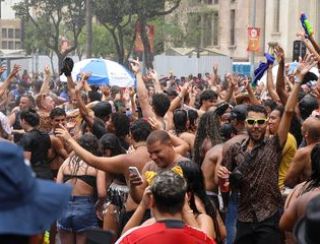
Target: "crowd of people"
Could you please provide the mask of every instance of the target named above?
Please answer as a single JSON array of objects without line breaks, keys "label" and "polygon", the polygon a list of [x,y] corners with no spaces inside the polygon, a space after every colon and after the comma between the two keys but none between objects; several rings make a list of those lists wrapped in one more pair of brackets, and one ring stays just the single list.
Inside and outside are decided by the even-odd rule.
[{"label": "crowd of people", "polygon": [[[263,243],[320,243],[318,234],[320,206],[320,77],[309,70],[314,67],[320,68],[320,49],[311,36],[307,38],[300,34],[308,49],[308,54],[300,60],[294,69],[285,63],[285,53],[279,45],[273,51],[279,67],[275,78],[272,73],[273,64],[268,64],[266,72],[266,83],[252,83],[249,77],[239,74],[226,74],[223,78],[218,75],[218,65],[213,65],[212,72],[202,75],[176,78],[173,74],[160,80],[155,70],[150,70],[143,74],[139,60],[130,60],[131,70],[136,77],[136,88],[126,88],[89,85],[90,74],[82,73],[80,81],[74,81],[71,76],[73,61],[69,57],[64,60],[61,71],[67,78],[67,84],[52,79],[49,67],[44,68],[43,80],[30,77],[26,71],[20,76],[20,65],[14,65],[7,78],[0,86],[0,243],[27,243],[31,240],[44,243],[85,243],[91,238],[100,239],[100,243],[234,243],[238,244]],[[0,74],[6,71],[6,67],[0,67]]]}]

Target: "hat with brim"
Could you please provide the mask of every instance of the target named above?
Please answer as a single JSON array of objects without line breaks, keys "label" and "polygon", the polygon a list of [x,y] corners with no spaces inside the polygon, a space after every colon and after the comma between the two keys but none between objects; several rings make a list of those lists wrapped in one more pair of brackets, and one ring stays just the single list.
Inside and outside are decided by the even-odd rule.
[{"label": "hat with brim", "polygon": [[70,197],[72,189],[70,185],[61,184],[57,184],[51,181],[42,180],[34,178],[33,174],[29,166],[24,163],[23,149],[11,143],[4,142],[0,142],[0,192],[0,234],[9,234],[26,235],[28,236],[42,233],[46,230],[49,230],[51,225],[59,218]]}]

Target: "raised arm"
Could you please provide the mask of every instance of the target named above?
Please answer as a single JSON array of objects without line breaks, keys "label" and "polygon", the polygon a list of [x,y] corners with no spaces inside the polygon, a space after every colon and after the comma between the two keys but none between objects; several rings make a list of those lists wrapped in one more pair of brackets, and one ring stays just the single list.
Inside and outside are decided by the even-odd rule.
[{"label": "raised arm", "polygon": [[276,101],[276,102],[280,101],[280,99],[274,87],[274,84],[272,71],[273,65],[269,65],[267,72],[267,90],[272,100]]},{"label": "raised arm", "polygon": [[[313,46],[313,41],[315,41],[313,37],[312,36],[307,39],[306,38],[304,32],[299,32],[298,31],[297,36],[306,46],[310,53],[314,55],[319,62],[320,62],[320,58],[319,51],[317,51],[317,47],[318,49],[319,47],[315,42],[316,46],[316,48],[314,44]],[[310,43],[309,41],[310,39]]]},{"label": "raised arm", "polygon": [[245,87],[248,93],[250,101],[253,104],[261,104],[259,100],[256,97],[254,93],[251,85],[247,77],[243,82],[244,82]]},{"label": "raised arm", "polygon": [[142,78],[140,63],[138,60],[130,60],[130,63],[133,71],[136,75],[137,83],[137,93],[140,106],[142,110],[142,113],[144,117],[149,118],[149,117],[154,118],[156,117],[154,112],[153,111],[151,106],[149,103],[149,98],[147,89]]},{"label": "raised arm", "polygon": [[161,87],[157,71],[154,69],[150,69],[148,75],[153,81],[155,92],[156,93],[163,93],[163,89],[162,91]]},{"label": "raised arm", "polygon": [[229,86],[226,96],[222,99],[225,100],[227,102],[229,102],[233,95],[233,92],[237,81],[235,79],[233,75],[229,73],[230,74],[227,74],[226,78],[228,82]]},{"label": "raised arm", "polygon": [[[9,75],[0,88],[0,97],[2,97],[4,93],[5,93],[14,77],[17,75],[21,68],[21,66],[16,64],[15,64]],[[0,70],[2,74],[6,68],[4,67],[0,67]]]},{"label": "raised arm", "polygon": [[292,91],[285,106],[285,111],[281,119],[277,134],[279,138],[280,145],[283,146],[286,141],[288,132],[290,127],[292,117],[295,110],[295,106],[297,105],[297,97],[305,75],[309,70],[317,64],[317,62],[312,55],[308,55],[305,60],[298,66],[296,74],[297,78],[297,81],[296,81]]},{"label": "raised arm", "polygon": [[39,94],[42,95],[47,95],[49,93],[50,89],[50,84],[49,84],[51,76],[49,67],[47,64],[44,70],[44,74],[45,74],[44,78]]},{"label": "raised arm", "polygon": [[56,132],[56,135],[61,137],[65,139],[69,144],[77,155],[81,158],[88,164],[95,168],[115,174],[126,174],[128,157],[126,154],[122,154],[117,156],[106,158],[108,157],[99,157],[94,155],[80,146],[76,141],[76,140],[72,138],[67,129],[62,126],[61,127],[61,128],[56,129],[55,134]]},{"label": "raised arm", "polygon": [[218,92],[217,82],[218,78],[218,65],[216,64],[214,64],[212,68],[212,72],[210,76],[209,83],[211,89],[217,92]]},{"label": "raised arm", "polygon": [[184,101],[184,99],[188,91],[190,83],[188,82],[186,82],[183,86],[180,92],[177,97],[176,97],[172,100],[168,111],[174,112],[174,110],[178,108]]},{"label": "raised arm", "polygon": [[276,90],[282,103],[282,104],[286,104],[288,97],[288,95],[285,90],[285,79],[284,75],[285,67],[285,57],[283,49],[279,46],[277,46],[274,51],[276,56],[277,56],[277,60],[279,64],[278,67],[277,77],[276,84]]},{"label": "raised arm", "polygon": [[75,89],[75,95],[78,102],[79,110],[81,115],[91,128],[93,126],[94,120],[94,116],[90,113],[90,109],[86,107],[86,106],[81,96],[81,91],[84,85],[84,83],[89,77],[89,75],[87,74],[83,74],[82,77],[82,79],[78,84]]},{"label": "raised arm", "polygon": [[314,35],[313,34],[309,36],[309,39],[313,46],[313,47],[317,53],[318,54],[320,54],[320,47],[314,38]]}]

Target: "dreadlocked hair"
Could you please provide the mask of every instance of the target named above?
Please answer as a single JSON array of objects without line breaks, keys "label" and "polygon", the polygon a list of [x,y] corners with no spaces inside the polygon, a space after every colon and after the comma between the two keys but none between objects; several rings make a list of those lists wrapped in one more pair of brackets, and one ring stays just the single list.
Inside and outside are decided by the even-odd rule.
[{"label": "dreadlocked hair", "polygon": [[196,133],[195,141],[194,146],[193,161],[199,165],[201,166],[205,155],[202,155],[201,151],[202,149],[203,143],[207,137],[210,141],[212,146],[222,143],[222,139],[219,132],[220,124],[219,117],[216,113],[215,111],[209,111],[202,115],[200,119]]},{"label": "dreadlocked hair", "polygon": [[311,153],[311,167],[312,171],[310,176],[303,186],[303,191],[302,189],[301,195],[305,193],[309,192],[314,189],[320,187],[320,144],[316,144],[312,150]]},{"label": "dreadlocked hair", "polygon": [[[98,155],[98,139],[94,135],[90,133],[86,133],[80,137],[78,141],[79,145],[91,153],[95,155]],[[85,173],[83,174],[87,174],[87,170],[89,166],[85,163],[82,160],[78,155],[74,153],[70,158],[68,165],[70,171],[72,176],[75,176],[81,167],[84,166],[85,168]]]}]

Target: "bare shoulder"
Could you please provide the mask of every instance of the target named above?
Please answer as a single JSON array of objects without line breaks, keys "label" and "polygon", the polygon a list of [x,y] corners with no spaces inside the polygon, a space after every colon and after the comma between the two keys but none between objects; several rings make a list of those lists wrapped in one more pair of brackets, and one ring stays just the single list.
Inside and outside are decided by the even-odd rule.
[{"label": "bare shoulder", "polygon": [[300,148],[296,151],[295,158],[304,159],[310,158],[309,157],[311,150],[312,152],[313,146],[314,145],[308,145],[308,146]]}]

